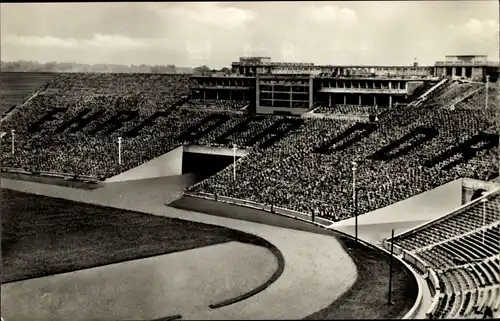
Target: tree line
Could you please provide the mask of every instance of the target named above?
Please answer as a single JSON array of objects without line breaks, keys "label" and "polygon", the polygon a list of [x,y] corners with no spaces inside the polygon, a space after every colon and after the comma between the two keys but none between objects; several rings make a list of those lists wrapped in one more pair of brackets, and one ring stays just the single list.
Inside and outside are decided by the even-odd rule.
[{"label": "tree line", "polygon": [[116,73],[148,73],[171,74],[203,74],[220,73],[229,74],[231,70],[225,67],[219,70],[212,69],[205,65],[192,68],[193,67],[179,67],[172,64],[164,65],[156,65],[152,66],[143,64],[139,65],[102,64],[84,64],[72,62],[53,62],[41,63],[34,61],[28,61],[21,60],[8,62],[0,61],[0,71],[5,72],[93,72]]}]

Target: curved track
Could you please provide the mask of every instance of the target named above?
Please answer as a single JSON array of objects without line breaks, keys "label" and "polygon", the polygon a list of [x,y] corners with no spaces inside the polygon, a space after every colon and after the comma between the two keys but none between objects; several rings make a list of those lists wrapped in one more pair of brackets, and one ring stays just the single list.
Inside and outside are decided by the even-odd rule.
[{"label": "curved track", "polygon": [[176,199],[179,195],[178,191],[169,187],[169,181],[164,179],[155,179],[143,181],[109,184],[103,188],[90,191],[43,184],[2,179],[2,187],[43,195],[150,213],[156,215],[175,217],[210,224],[214,224],[236,229],[259,236],[273,244],[282,252],[286,264],[282,275],[265,290],[243,301],[213,310],[188,313],[180,313],[184,319],[296,319],[303,318],[328,306],[352,286],[356,278],[356,268],[353,261],[335,238],[329,236],[220,217],[166,207],[164,203]]},{"label": "curved track", "polygon": [[2,284],[2,314],[9,320],[39,321],[66,320],[82,321],[89,320],[148,320],[177,315],[205,315],[210,313],[209,305],[239,296],[258,287],[269,279],[277,267],[276,257],[264,247],[237,242],[228,242],[194,249],[86,269],[16,282]]}]

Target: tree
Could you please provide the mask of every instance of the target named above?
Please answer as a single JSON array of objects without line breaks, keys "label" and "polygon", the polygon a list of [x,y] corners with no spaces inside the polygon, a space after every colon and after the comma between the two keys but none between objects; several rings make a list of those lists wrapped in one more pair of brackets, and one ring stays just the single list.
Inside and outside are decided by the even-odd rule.
[{"label": "tree", "polygon": [[220,71],[225,74],[228,75],[232,73],[231,69],[227,68],[228,67],[223,67]]},{"label": "tree", "polygon": [[210,73],[211,69],[208,66],[204,65],[203,66],[195,67],[193,71],[195,73],[193,74],[201,75]]}]

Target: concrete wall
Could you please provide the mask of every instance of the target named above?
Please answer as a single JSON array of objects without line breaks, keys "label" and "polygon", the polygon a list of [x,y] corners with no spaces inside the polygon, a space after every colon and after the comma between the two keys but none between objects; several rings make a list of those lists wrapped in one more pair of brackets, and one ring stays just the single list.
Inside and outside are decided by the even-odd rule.
[{"label": "concrete wall", "polygon": [[306,108],[299,108],[279,107],[262,107],[259,105],[257,109],[257,113],[262,114],[272,114],[276,111],[279,112],[289,112],[293,115],[299,115],[308,111],[307,110]]},{"label": "concrete wall", "polygon": [[[384,224],[386,223],[405,222],[431,220],[451,212],[462,205],[462,180],[458,179],[436,188],[417,195],[407,199],[362,215],[358,216],[358,225]],[[333,226],[347,226],[355,224],[354,218],[335,223]]]},{"label": "concrete wall", "polygon": [[446,72],[445,67],[436,67],[435,69],[434,76],[436,77],[440,77]]},{"label": "concrete wall", "polygon": [[421,87],[424,83],[423,81],[410,81],[406,83],[407,89],[407,95],[411,95],[417,88]]},{"label": "concrete wall", "polygon": [[482,67],[473,67],[472,70],[472,78],[474,78],[478,80],[482,80],[484,76],[484,71]]},{"label": "concrete wall", "polygon": [[135,180],[178,175],[182,174],[183,145],[167,153],[152,160],[127,171],[110,178],[104,182],[117,182]]},{"label": "concrete wall", "polygon": [[[462,199],[461,194],[461,178],[426,192],[417,195],[400,202],[395,203],[389,206],[358,216],[358,234],[359,238],[368,242],[375,244],[391,236],[391,229],[395,229],[395,235],[411,230],[428,222],[448,214],[461,206]],[[329,227],[351,235],[355,235],[355,218],[345,220],[333,224]]]},{"label": "concrete wall", "polygon": [[[211,147],[196,145],[192,145],[188,146],[184,146],[183,152],[187,153],[191,153],[206,154],[226,156],[233,156],[233,151],[231,148],[219,147]],[[237,149],[236,151],[236,155],[237,157],[241,157],[246,156],[249,152],[248,150],[244,149]]]},{"label": "concrete wall", "polygon": [[462,204],[465,204],[471,201],[472,199],[473,194],[478,190],[483,190],[487,192],[491,191],[498,187],[500,185],[490,182],[467,178],[463,178],[465,179],[462,179]]}]

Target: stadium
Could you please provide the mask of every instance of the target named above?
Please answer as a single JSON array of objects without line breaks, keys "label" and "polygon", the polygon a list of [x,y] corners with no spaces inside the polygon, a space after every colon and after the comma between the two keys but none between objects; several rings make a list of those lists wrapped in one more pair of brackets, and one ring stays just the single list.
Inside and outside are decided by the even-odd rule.
[{"label": "stadium", "polygon": [[4,320],[130,320],[251,319],[462,319],[500,316],[500,120],[499,63],[490,60],[487,55],[449,55],[432,65],[321,65],[310,63],[273,61],[271,57],[242,56],[225,71],[208,70],[191,74],[81,72],[1,72],[1,180],[2,260],[1,315]]}]

